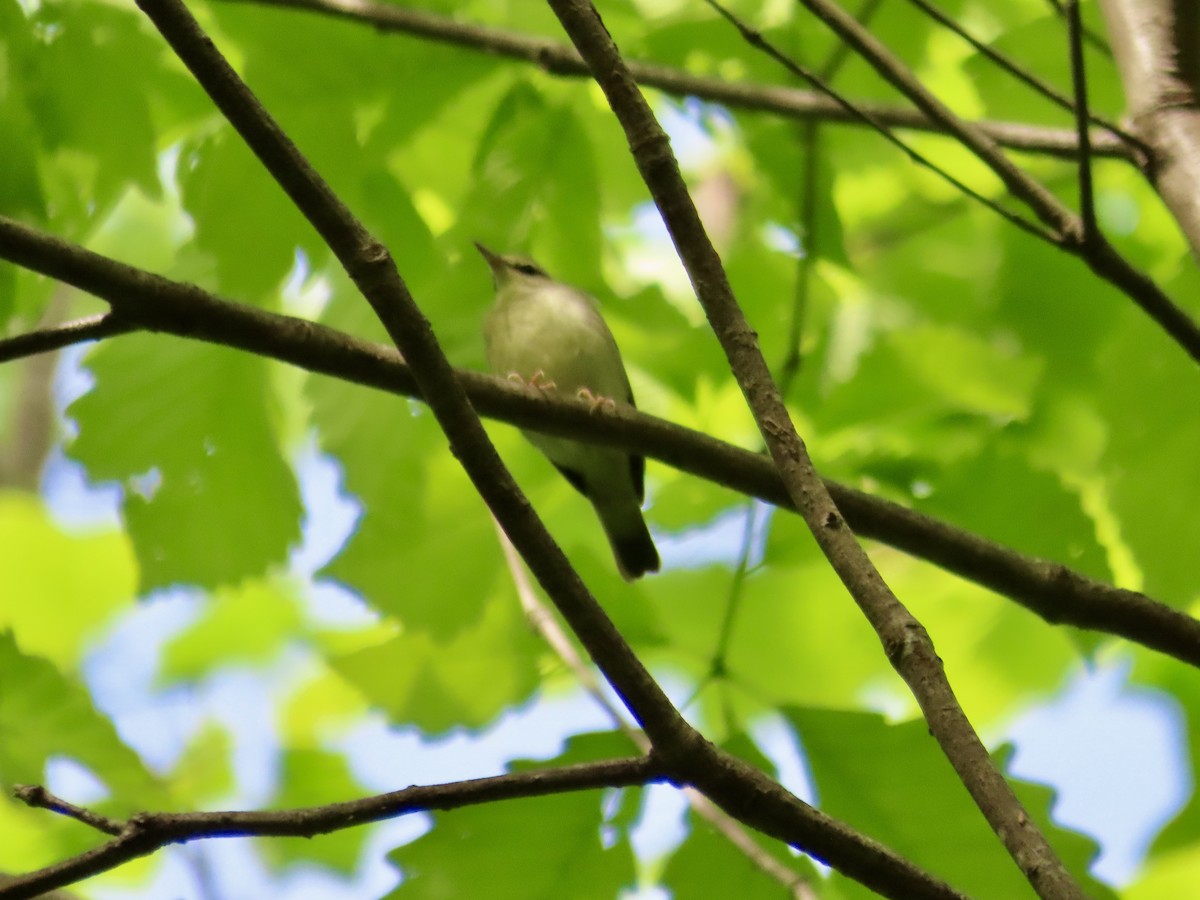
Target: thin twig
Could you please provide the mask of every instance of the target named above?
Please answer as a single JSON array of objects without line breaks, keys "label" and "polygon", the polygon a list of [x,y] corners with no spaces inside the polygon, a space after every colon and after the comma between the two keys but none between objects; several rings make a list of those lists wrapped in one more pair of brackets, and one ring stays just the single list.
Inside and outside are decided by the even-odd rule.
[{"label": "thin twig", "polygon": [[0,363],[60,349],[64,347],[99,339],[136,330],[137,326],[112,313],[105,313],[78,319],[59,326],[40,329],[0,340]]},{"label": "thin twig", "polygon": [[[455,46],[536,65],[559,77],[588,77],[587,68],[573,47],[546,38],[468,23],[429,12],[374,0],[225,0],[235,2],[296,9],[367,24],[380,32],[410,34]],[[639,82],[678,97],[695,97],[733,108],[767,112],[800,120],[817,120],[859,125],[862,121],[822,95],[781,86],[730,82],[720,78],[694,75],[684,70],[648,62],[632,62],[629,66]],[[1003,146],[1063,158],[1073,158],[1076,152],[1074,131],[1011,122],[981,121],[976,124]],[[884,104],[860,102],[856,105],[887,126],[922,131],[943,130],[915,111]],[[1093,151],[1098,155],[1135,161],[1127,145],[1108,134],[1098,135]]]},{"label": "thin twig", "polygon": [[[1085,28],[1083,32],[1084,39],[1093,46],[1094,49],[1111,59],[1114,57],[1112,49],[1103,36]],[[1062,0],[1047,0],[1048,3],[1056,13],[1058,15],[1065,18],[1066,12]]]},{"label": "thin twig", "polygon": [[0,886],[0,900],[22,900],[93,876],[172,844],[222,837],[273,836],[312,837],[421,811],[456,809],[485,803],[602,788],[625,787],[669,780],[657,757],[644,755],[634,758],[570,765],[555,769],[516,773],[428,786],[417,786],[360,799],[312,807],[273,811],[230,811],[178,813],[141,813],[120,823],[65,802],[41,787],[20,786],[14,795],[34,807],[59,812],[114,836],[109,842],[61,862],[12,879]]},{"label": "thin twig", "polygon": [[1070,58],[1070,65],[1075,101],[1073,105],[1080,151],[1078,159],[1078,174],[1081,217],[1083,224],[1083,241],[1088,244],[1100,236],[1095,211],[1090,145],[1087,88],[1085,65],[1083,51],[1083,30],[1078,0],[1066,0],[1066,13]]},{"label": "thin twig", "polygon": [[[797,263],[797,278],[794,292],[786,355],[779,368],[779,382],[781,395],[787,398],[803,364],[802,344],[811,291],[812,274],[820,252],[816,213],[818,201],[817,194],[821,162],[818,156],[820,123],[812,121],[802,124],[801,141],[803,157],[802,183],[798,202],[800,210],[799,221],[800,254]],[[818,74],[825,83],[830,84],[846,61],[852,58],[852,50],[843,42],[837,42]],[[869,21],[882,5],[882,0],[866,0],[859,10],[860,20]]]},{"label": "thin twig", "polygon": [[864,27],[831,0],[799,0],[837,35],[848,43],[889,83],[907,97],[926,115],[939,122],[984,162],[1001,181],[1012,195],[1022,200],[1053,233],[1063,238],[1078,232],[1076,217],[1054,195],[1005,156],[991,138],[957,116],[928,90],[903,62]]},{"label": "thin twig", "polygon": [[816,221],[817,194],[821,163],[817,156],[820,127],[817,123],[805,123],[802,127],[801,143],[804,156],[804,166],[801,176],[799,229],[798,233],[799,249],[789,325],[786,355],[780,365],[778,378],[782,397],[788,398],[804,362],[804,331],[810,302],[813,272],[820,252]]},{"label": "thin twig", "polygon": [[709,674],[715,678],[721,678],[726,674],[728,649],[735,629],[736,615],[750,569],[750,563],[759,531],[760,515],[764,515],[759,504],[753,501],[746,505],[745,523],[737,563],[730,582],[726,608],[719,630]]},{"label": "thin twig", "polygon": [[558,624],[551,611],[538,597],[528,577],[520,556],[499,523],[493,519],[499,541],[524,613],[532,626],[571,672],[584,689],[605,712],[615,725],[641,753],[649,753],[652,745],[644,732],[630,723],[604,691],[593,671],[585,662],[562,628]]},{"label": "thin twig", "polygon": [[76,805],[57,797],[40,785],[32,785],[16,784],[12,790],[12,796],[31,807],[49,810],[65,817],[73,819],[111,836],[116,836],[122,833],[125,827],[125,823]]},{"label": "thin twig", "polygon": [[[222,300],[199,288],[153,275],[0,216],[0,256],[107,301],[124,317],[146,329],[237,349],[271,358],[305,370],[402,396],[420,398],[416,382],[402,357],[392,348],[370,343],[316,323]],[[1200,668],[1200,621],[1150,597],[1097,581],[1058,563],[1029,556],[890,501],[829,481],[825,483],[855,532],[883,542],[1014,600],[1050,623],[1070,625],[1122,637]],[[652,457],[672,467],[786,509],[795,510],[769,458],[633,409],[595,410],[586,402],[523,390],[509,381],[467,370],[455,371],[478,413],[525,429],[584,440]]]},{"label": "thin twig", "polygon": [[1055,233],[1029,221],[967,185],[901,139],[887,126],[871,117],[869,113],[847,99],[834,89],[819,75],[798,63],[779,50],[756,29],[734,14],[716,0],[703,0],[706,4],[738,29],[744,40],[761,51],[829,97],[874,130],[904,153],[912,162],[929,170],[963,194],[974,200],[1024,231],[1051,243],[1059,243]]}]

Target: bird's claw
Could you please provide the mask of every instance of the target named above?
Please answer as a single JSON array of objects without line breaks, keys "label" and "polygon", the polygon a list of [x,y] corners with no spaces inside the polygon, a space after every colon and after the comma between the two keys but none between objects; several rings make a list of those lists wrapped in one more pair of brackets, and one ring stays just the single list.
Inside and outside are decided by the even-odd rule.
[{"label": "bird's claw", "polygon": [[616,407],[615,401],[611,398],[606,396],[593,394],[587,387],[578,389],[577,398],[588,401],[591,407],[590,411],[594,413],[603,407],[606,411],[615,411]]},{"label": "bird's claw", "polygon": [[551,391],[556,389],[556,384],[551,380],[547,379],[543,370],[539,369],[533,373],[527,381],[521,374],[515,371],[508,373],[507,378],[517,382],[524,386],[535,388],[545,391]]}]

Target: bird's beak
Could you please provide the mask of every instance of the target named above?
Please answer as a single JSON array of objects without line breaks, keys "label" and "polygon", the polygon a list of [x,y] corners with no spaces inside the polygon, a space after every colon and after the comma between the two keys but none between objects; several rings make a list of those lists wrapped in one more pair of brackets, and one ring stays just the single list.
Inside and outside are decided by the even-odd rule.
[{"label": "bird's beak", "polygon": [[474,242],[474,245],[486,261],[494,274],[503,269],[503,263],[499,255],[494,253],[479,242]]}]

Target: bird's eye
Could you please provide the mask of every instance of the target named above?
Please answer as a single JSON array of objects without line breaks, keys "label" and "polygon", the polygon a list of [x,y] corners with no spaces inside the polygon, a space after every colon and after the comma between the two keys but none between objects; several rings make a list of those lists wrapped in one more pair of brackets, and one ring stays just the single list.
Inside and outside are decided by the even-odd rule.
[{"label": "bird's eye", "polygon": [[536,276],[542,276],[545,274],[536,266],[529,263],[520,263],[514,266],[517,271],[527,275]]}]

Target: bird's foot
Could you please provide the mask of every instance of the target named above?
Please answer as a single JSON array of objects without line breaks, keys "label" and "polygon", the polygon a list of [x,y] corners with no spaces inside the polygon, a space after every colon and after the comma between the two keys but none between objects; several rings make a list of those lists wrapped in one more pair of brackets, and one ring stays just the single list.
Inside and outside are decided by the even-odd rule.
[{"label": "bird's foot", "polygon": [[593,394],[587,387],[578,389],[577,397],[587,401],[591,406],[591,411],[593,413],[602,408],[610,412],[616,410],[616,402],[611,398],[606,396]]},{"label": "bird's foot", "polygon": [[556,385],[554,381],[547,379],[543,370],[539,369],[533,373],[527,381],[519,372],[511,372],[507,375],[507,379],[515,381],[525,386],[536,388],[545,391],[551,391],[556,389]]}]

